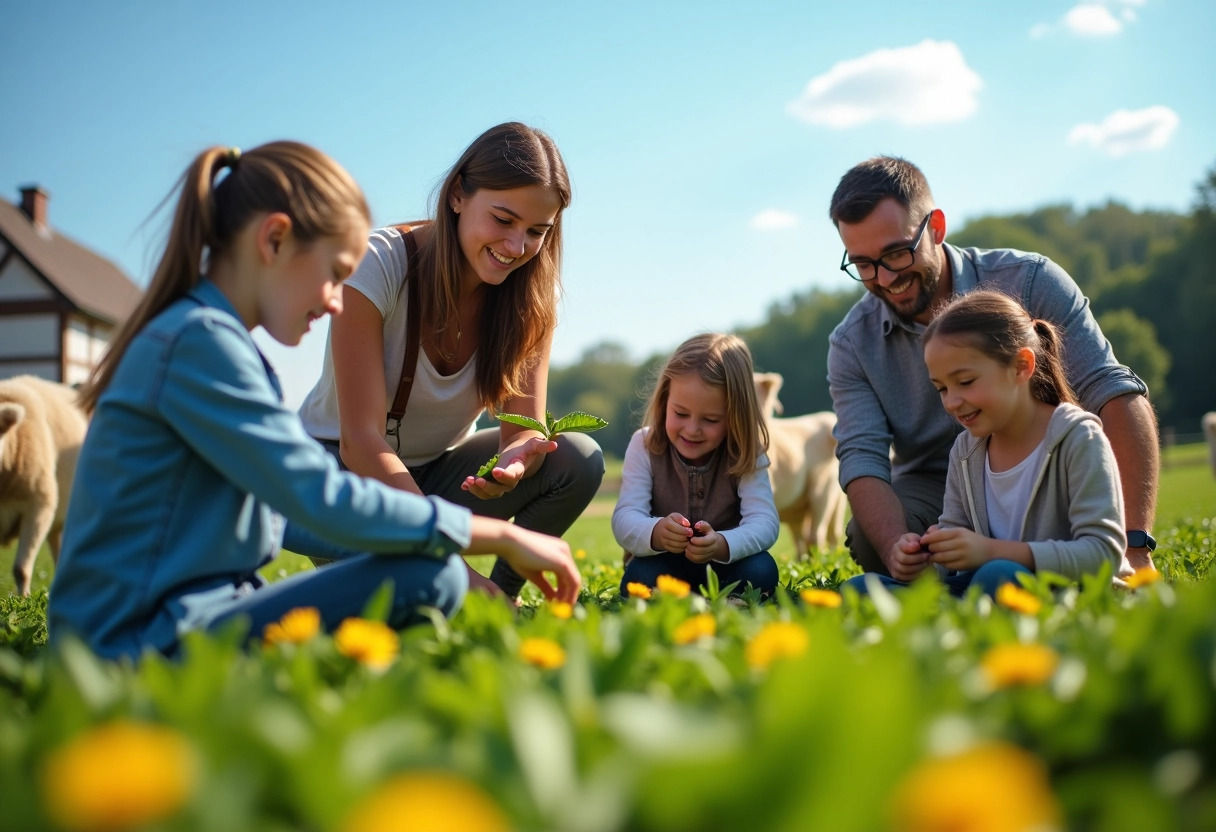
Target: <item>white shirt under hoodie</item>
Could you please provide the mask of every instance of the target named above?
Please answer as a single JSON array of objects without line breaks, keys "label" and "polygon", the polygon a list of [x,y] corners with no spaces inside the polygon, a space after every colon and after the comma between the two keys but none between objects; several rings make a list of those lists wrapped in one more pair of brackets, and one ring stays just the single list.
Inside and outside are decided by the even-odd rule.
[{"label": "white shirt under hoodie", "polygon": [[[1104,561],[1111,563],[1117,577],[1133,572],[1125,557],[1126,538],[1122,492],[1115,457],[1097,416],[1071,404],[1060,404],[1050,418],[1044,442],[1044,454],[1033,479],[1028,505],[1020,528],[1008,538],[1029,543],[1037,572],[1049,571],[1074,579],[1097,572]],[[985,473],[988,437],[974,437],[965,431],[958,436],[951,450],[943,510],[939,522],[942,528],[955,527],[968,528],[985,537],[992,537],[985,494]]]}]

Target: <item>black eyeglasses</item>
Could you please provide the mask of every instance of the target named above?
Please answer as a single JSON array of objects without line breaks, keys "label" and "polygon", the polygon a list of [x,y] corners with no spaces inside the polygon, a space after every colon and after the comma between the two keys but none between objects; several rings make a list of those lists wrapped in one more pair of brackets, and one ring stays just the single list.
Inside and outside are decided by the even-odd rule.
[{"label": "black eyeglasses", "polygon": [[933,211],[931,211],[924,218],[914,239],[910,245],[889,251],[875,260],[865,258],[849,261],[847,250],[843,255],[840,269],[854,279],[860,281],[869,281],[877,277],[879,265],[894,273],[909,268],[915,261],[915,254]]}]

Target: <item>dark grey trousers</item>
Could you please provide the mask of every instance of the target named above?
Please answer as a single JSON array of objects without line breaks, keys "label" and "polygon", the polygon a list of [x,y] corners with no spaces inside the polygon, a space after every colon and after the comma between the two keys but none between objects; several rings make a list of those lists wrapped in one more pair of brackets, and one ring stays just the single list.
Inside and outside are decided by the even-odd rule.
[{"label": "dark grey trousers", "polygon": [[[492,500],[483,500],[461,489],[460,484],[498,451],[500,432],[497,427],[476,431],[469,439],[424,465],[410,467],[410,473],[424,494],[436,496],[470,509],[474,514],[505,520],[511,519],[522,528],[560,537],[566,532],[595,496],[604,475],[603,453],[594,439],[584,434],[563,434],[557,438],[558,449],[548,454],[537,472],[519,483],[511,492]],[[490,578],[509,595],[517,596],[525,580],[499,557]],[[332,455],[341,463],[336,443],[323,442]]]}]

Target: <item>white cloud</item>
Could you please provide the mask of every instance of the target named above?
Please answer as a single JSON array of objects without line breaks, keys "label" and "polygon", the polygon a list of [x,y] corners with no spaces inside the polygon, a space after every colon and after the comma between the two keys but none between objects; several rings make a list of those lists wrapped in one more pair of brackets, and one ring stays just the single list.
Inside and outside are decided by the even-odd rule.
[{"label": "white cloud", "polygon": [[1028,31],[1031,38],[1039,39],[1060,28],[1078,36],[1095,38],[1112,36],[1121,32],[1125,24],[1134,23],[1137,19],[1136,9],[1145,5],[1148,0],[1087,0],[1068,10],[1056,24],[1038,22]]},{"label": "white cloud", "polygon": [[1118,34],[1124,27],[1106,6],[1095,4],[1083,4],[1074,7],[1065,14],[1062,22],[1066,28],[1075,34],[1085,37],[1102,37]]},{"label": "white cloud", "polygon": [[1082,123],[1076,126],[1069,132],[1067,139],[1069,143],[1087,145],[1114,157],[1141,151],[1159,150],[1167,144],[1180,123],[1178,115],[1170,108],[1159,105],[1135,111],[1119,110],[1109,115],[1099,124]]},{"label": "white cloud", "polygon": [[983,85],[981,78],[968,65],[955,43],[927,39],[913,46],[878,50],[858,58],[838,62],[825,73],[811,79],[800,97],[789,103],[786,109],[789,114],[807,123],[842,129],[858,126],[877,120],[891,121],[904,125],[922,125],[962,121],[972,115],[978,106],[976,95]]},{"label": "white cloud", "polygon": [[749,224],[752,229],[762,231],[770,231],[787,229],[795,227],[799,224],[799,218],[794,214],[783,210],[770,208],[761,211],[752,218]]}]

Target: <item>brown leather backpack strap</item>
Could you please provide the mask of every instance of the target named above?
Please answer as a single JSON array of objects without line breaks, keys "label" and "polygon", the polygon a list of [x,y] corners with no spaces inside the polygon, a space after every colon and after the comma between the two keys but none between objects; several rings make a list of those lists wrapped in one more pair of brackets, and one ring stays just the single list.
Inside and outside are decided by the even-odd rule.
[{"label": "brown leather backpack strap", "polygon": [[396,226],[401,232],[407,255],[406,285],[407,289],[407,320],[406,345],[398,388],[386,420],[386,435],[395,437],[398,452],[400,448],[399,427],[405,413],[412,388],[418,360],[420,344],[420,327],[421,313],[419,297],[417,266],[418,262],[418,246],[411,227],[407,225]]}]

